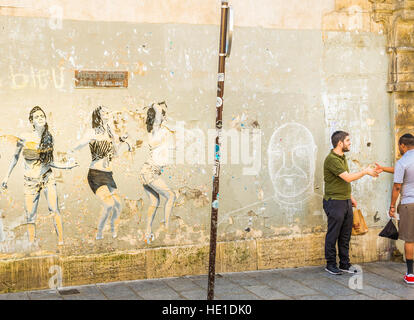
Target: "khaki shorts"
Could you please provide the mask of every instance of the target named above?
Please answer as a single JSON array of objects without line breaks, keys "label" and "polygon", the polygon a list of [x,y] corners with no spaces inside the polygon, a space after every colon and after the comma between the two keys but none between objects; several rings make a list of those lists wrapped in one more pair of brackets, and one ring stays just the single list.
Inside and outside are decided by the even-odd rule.
[{"label": "khaki shorts", "polygon": [[50,170],[38,178],[24,177],[24,194],[36,195],[37,194],[42,190],[46,189],[50,186],[54,186],[56,184],[52,170]]},{"label": "khaki shorts", "polygon": [[414,203],[409,203],[411,204],[400,204],[397,209],[399,216],[400,220],[398,221],[398,225],[399,239],[400,239],[406,242],[414,242]]}]

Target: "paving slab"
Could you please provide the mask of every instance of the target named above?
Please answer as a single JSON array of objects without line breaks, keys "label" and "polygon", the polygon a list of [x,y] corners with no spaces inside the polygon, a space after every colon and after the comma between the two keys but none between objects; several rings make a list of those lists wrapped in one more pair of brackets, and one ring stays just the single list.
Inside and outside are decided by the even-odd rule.
[{"label": "paving slab", "polygon": [[[191,300],[207,300],[207,290],[197,289],[195,290],[184,291],[180,291],[180,295],[186,299]],[[217,294],[215,294],[215,298],[217,298]]]},{"label": "paving slab", "polygon": [[322,279],[303,280],[302,283],[318,292],[322,293],[324,295],[332,297],[334,296],[345,295],[352,295],[354,294],[353,290],[349,289],[348,287],[337,282],[333,280],[325,278],[320,278]]},{"label": "paving slab", "polygon": [[371,297],[360,294],[354,294],[356,295],[339,296],[335,296],[330,299],[332,300],[376,300],[372,298]]},{"label": "paving slab", "polygon": [[55,290],[47,290],[43,291],[38,291],[28,292],[28,296],[30,300],[63,300],[63,297]]},{"label": "paving slab", "polygon": [[360,293],[368,296],[376,300],[401,300],[401,298],[396,295],[390,293],[367,284],[363,284],[363,288],[361,289],[357,289],[356,291]]},{"label": "paving slab", "polygon": [[98,287],[109,300],[140,300],[144,299],[142,298],[136,294],[135,293],[131,288],[129,288],[127,284],[123,283],[116,283],[114,284],[99,284]]},{"label": "paving slab", "polygon": [[169,288],[164,288],[160,289],[156,289],[141,291],[137,293],[146,300],[185,300],[185,298],[181,296],[176,292],[173,290]]},{"label": "paving slab", "polygon": [[[333,275],[326,272],[325,273],[322,277],[323,278],[331,280],[343,285],[344,286],[348,288],[349,288],[349,284],[351,280],[352,283],[351,277],[352,279],[354,275],[353,274],[345,273],[341,275]],[[362,281],[363,279],[363,273],[361,273],[357,275],[362,275]]]},{"label": "paving slab", "polygon": [[130,281],[126,282],[129,288],[133,289],[136,292],[148,291],[156,289],[169,289],[168,285],[161,279],[156,279],[158,280],[146,280]]},{"label": "paving slab", "polygon": [[265,271],[248,272],[247,276],[254,279],[263,284],[265,284],[270,281],[283,278],[285,277],[282,271],[277,270],[277,272],[272,272],[267,270]]},{"label": "paving slab", "polygon": [[[229,286],[237,286],[227,278],[223,277],[216,277],[215,280],[215,288],[217,288]],[[190,279],[201,288],[207,290],[208,286],[208,279],[206,278],[204,279],[194,279],[196,280]]]},{"label": "paving slab", "polygon": [[282,279],[275,279],[268,282],[268,286],[277,290],[289,296],[297,296],[312,295],[316,295],[319,293],[318,292],[308,287],[302,283],[296,281],[291,279],[287,279],[286,278]]},{"label": "paving slab", "polygon": [[304,280],[311,279],[324,278],[325,274],[327,274],[323,267],[310,268],[308,267],[309,268],[291,269],[284,272],[284,276],[290,278],[294,280]]},{"label": "paving slab", "polygon": [[332,300],[329,297],[321,295],[312,295],[310,296],[299,296],[294,299],[298,300]]},{"label": "paving slab", "polygon": [[258,297],[258,296],[247,292],[246,294],[228,294],[220,295],[219,294],[220,298],[216,300],[262,300],[262,299]]},{"label": "paving slab", "polygon": [[[371,273],[387,278],[387,279],[396,281],[398,283],[402,283],[404,273],[397,270],[391,267],[388,267],[380,265],[366,265],[365,270]],[[405,266],[404,269],[405,271]]]},{"label": "paving slab", "polygon": [[231,273],[233,274],[223,274],[223,277],[228,280],[232,282],[241,286],[250,286],[263,285],[263,283],[256,278],[252,277],[251,278],[248,274],[242,273],[235,273],[237,274]]},{"label": "paving slab", "polygon": [[215,290],[214,290],[216,294],[221,296],[224,295],[228,296],[231,295],[238,295],[249,294],[249,292],[245,287],[237,286],[218,286],[220,287],[215,287]]},{"label": "paving slab", "polygon": [[0,300],[29,300],[29,298],[28,293],[24,292],[19,292],[17,293],[12,293],[4,294],[0,295]]},{"label": "paving slab", "polygon": [[414,300],[414,285],[412,285],[404,284],[401,289],[395,290],[388,290],[388,292],[403,299],[412,300]]},{"label": "paving slab", "polygon": [[370,272],[364,272],[363,275],[363,282],[369,283],[371,285],[378,288],[389,291],[394,291],[402,288],[404,283],[400,283],[396,281],[387,279],[383,276],[378,275]]},{"label": "paving slab", "polygon": [[195,290],[200,289],[200,286],[199,286],[190,279],[188,278],[183,277],[179,278],[176,278],[166,279],[162,281],[168,286],[176,291],[184,291]]},{"label": "paving slab", "polygon": [[[107,300],[107,297],[100,291],[96,285],[88,285],[86,286],[72,287],[66,288],[59,290],[60,294],[63,298],[65,300]],[[78,293],[67,295],[61,293],[71,289],[75,289],[79,291],[79,293]]]},{"label": "paving slab", "polygon": [[249,291],[256,295],[260,298],[267,300],[290,300],[292,299],[288,296],[267,286],[263,285],[261,286],[246,286],[245,288]]}]

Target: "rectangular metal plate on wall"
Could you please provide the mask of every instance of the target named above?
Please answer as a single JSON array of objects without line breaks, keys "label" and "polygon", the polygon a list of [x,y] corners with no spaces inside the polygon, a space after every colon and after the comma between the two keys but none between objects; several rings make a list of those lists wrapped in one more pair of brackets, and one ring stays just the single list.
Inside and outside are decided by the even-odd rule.
[{"label": "rectangular metal plate on wall", "polygon": [[75,87],[78,88],[128,88],[128,71],[86,71],[75,70]]}]

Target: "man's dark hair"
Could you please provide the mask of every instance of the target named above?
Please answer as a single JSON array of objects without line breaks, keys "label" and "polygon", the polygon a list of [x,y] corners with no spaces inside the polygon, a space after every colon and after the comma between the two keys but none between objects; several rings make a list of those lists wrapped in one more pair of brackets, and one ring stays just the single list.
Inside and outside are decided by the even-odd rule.
[{"label": "man's dark hair", "polygon": [[405,134],[399,138],[399,145],[405,144],[403,145],[407,146],[414,146],[414,136],[412,134],[406,133],[408,134]]},{"label": "man's dark hair", "polygon": [[333,133],[331,137],[331,141],[334,148],[336,148],[338,144],[340,141],[344,142],[344,141],[349,134],[347,132],[343,131],[337,131]]}]

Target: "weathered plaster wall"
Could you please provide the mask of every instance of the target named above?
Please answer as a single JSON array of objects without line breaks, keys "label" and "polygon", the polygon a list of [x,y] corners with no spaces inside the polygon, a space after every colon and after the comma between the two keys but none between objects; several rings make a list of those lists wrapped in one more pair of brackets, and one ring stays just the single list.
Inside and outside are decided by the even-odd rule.
[{"label": "weathered plaster wall", "polygon": [[[207,130],[214,128],[219,6],[215,1],[207,1],[195,10],[196,1],[188,1],[172,10],[159,10],[161,6],[174,7],[175,1],[166,1],[162,4],[144,1],[139,9],[130,10],[127,4],[114,8],[110,1],[98,7],[97,1],[88,3],[61,2],[64,14],[62,28],[50,28],[46,2],[1,1],[0,5],[24,6],[32,9],[12,8],[0,9],[0,55],[0,84],[1,110],[8,115],[0,118],[0,135],[17,135],[28,126],[28,113],[35,104],[45,109],[58,153],[72,148],[90,122],[91,111],[99,105],[106,105],[124,118],[125,129],[134,140],[145,140],[144,106],[154,101],[166,100],[168,105],[167,126],[177,128],[177,121],[185,122],[185,164],[172,164],[163,172],[163,178],[177,195],[169,230],[162,229],[163,208],[159,209],[153,225],[156,240],[148,246],[144,241],[148,202],[138,178],[139,170],[148,156],[148,148],[145,143],[132,154],[122,156],[115,161],[114,176],[124,204],[117,240],[111,239],[109,230],[105,230],[105,240],[95,241],[100,205],[86,182],[90,154],[87,147],[76,155],[81,166],[70,171],[55,171],[64,226],[65,246],[58,249],[52,220],[47,214],[47,204],[42,194],[38,211],[36,246],[29,246],[24,228],[18,226],[24,222],[21,162],[14,171],[7,192],[0,195],[4,241],[0,243],[0,275],[3,279],[0,290],[15,290],[48,286],[49,267],[58,264],[64,269],[63,285],[108,281],[207,273],[212,163],[191,164],[192,152],[207,161],[213,152],[206,147],[198,148],[196,143],[207,137]],[[247,130],[260,129],[261,143],[250,142],[249,156],[256,147],[260,160],[260,172],[246,176],[243,170],[253,165],[245,163],[230,164],[234,152],[228,154],[228,164],[223,164],[220,185],[218,272],[224,272],[324,264],[323,247],[326,218],[322,208],[323,180],[322,163],[330,148],[329,137],[334,130],[341,129],[351,132],[352,146],[349,162],[353,172],[376,161],[391,165],[394,157],[389,97],[386,91],[388,60],[385,50],[386,41],[381,26],[371,21],[369,1],[297,1],[288,5],[281,1],[268,1],[261,7],[248,0],[235,2],[236,24],[232,54],[227,63],[223,129],[233,129],[239,135]],[[355,262],[388,258],[391,243],[376,236],[385,223],[392,176],[382,176],[377,179],[366,177],[353,184],[354,194],[371,230],[369,234],[352,240],[352,257]],[[90,70],[127,70],[130,74],[128,89],[75,89],[73,77],[77,69]],[[15,147],[9,139],[1,139],[0,167],[4,176]],[[247,145],[238,141],[241,150]]]},{"label": "weathered plaster wall", "polygon": [[[370,0],[372,4],[373,20],[382,24],[385,34],[387,50],[389,61],[387,90],[390,96],[391,114],[395,142],[394,146],[396,159],[401,158],[398,149],[398,140],[400,136],[413,131],[413,104],[412,100],[414,88],[413,69],[414,62],[413,47],[413,38],[412,36],[414,21],[413,17],[414,1],[410,0],[401,1],[389,0],[384,1]],[[403,253],[404,241],[397,241],[397,248]]]},{"label": "weathered plaster wall", "polygon": [[[220,1],[212,0],[164,0],[155,2],[148,0],[124,0],[121,5],[113,1],[91,0],[86,3],[80,0],[69,1],[65,0],[56,1],[41,0],[37,1],[31,0],[0,0],[0,15],[7,15],[37,17],[53,17],[60,16],[65,19],[74,20],[99,21],[116,21],[140,23],[168,23],[214,25],[218,25],[220,20],[216,16],[220,9]],[[288,6],[281,1],[263,0],[259,2],[253,0],[233,1],[231,4],[239,14],[235,22],[237,26],[254,27],[259,26],[271,28],[298,29],[321,29],[321,14],[335,10],[335,0],[292,0]],[[345,1],[341,1],[345,7]]]}]

